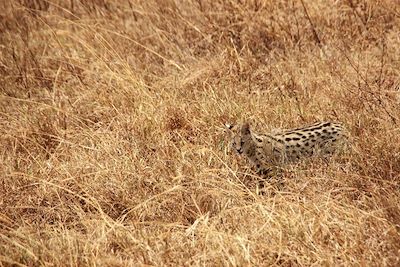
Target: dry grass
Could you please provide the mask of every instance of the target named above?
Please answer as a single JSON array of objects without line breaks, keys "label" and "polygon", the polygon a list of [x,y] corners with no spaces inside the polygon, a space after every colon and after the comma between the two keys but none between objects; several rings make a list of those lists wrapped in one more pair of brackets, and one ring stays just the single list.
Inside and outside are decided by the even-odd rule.
[{"label": "dry grass", "polygon": [[[400,6],[396,0],[300,1],[194,1],[29,0],[11,1],[1,0],[0,5],[0,158],[0,266],[258,266],[262,265],[303,266],[351,265],[374,266],[400,266]],[[279,127],[286,128],[325,119],[344,121],[352,135],[354,148],[351,154],[328,163],[316,161],[285,172],[280,188],[271,184],[265,195],[256,195],[254,173],[243,160],[228,152],[223,122],[249,120],[258,131]]]}]

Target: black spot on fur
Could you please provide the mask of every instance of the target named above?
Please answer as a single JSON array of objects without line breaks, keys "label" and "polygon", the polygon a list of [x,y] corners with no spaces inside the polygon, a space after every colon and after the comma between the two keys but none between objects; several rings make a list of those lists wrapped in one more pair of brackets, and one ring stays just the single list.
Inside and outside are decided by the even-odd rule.
[{"label": "black spot on fur", "polygon": [[312,131],[321,130],[322,128],[322,126],[318,126],[318,127],[311,128],[308,130]]},{"label": "black spot on fur", "polygon": [[291,142],[292,138],[287,138],[289,137],[285,138],[285,141],[289,142],[290,140]]},{"label": "black spot on fur", "polygon": [[327,133],[328,132],[327,129],[323,129],[322,131],[323,133]]},{"label": "black spot on fur", "polygon": [[329,122],[324,124],[323,123],[322,127],[327,127],[331,125],[331,123]]},{"label": "black spot on fur", "polygon": [[294,137],[293,140],[296,141],[300,140],[300,138],[296,137]]}]

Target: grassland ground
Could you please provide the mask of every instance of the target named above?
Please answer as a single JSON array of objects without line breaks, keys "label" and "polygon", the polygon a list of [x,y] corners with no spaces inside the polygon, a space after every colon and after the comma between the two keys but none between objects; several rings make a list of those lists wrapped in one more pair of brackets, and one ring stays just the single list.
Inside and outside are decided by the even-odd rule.
[{"label": "grassland ground", "polygon": [[[400,6],[397,0],[332,1],[322,0],[237,1],[229,0],[184,1],[172,0],[158,1],[0,0],[0,266],[341,266],[400,266]],[[351,135],[352,147],[350,152],[329,162],[316,159],[284,170],[279,188],[270,182],[264,195],[256,194],[256,174],[245,161],[230,152],[224,123],[248,120],[257,131],[294,127],[322,120],[336,120],[345,123]]]}]

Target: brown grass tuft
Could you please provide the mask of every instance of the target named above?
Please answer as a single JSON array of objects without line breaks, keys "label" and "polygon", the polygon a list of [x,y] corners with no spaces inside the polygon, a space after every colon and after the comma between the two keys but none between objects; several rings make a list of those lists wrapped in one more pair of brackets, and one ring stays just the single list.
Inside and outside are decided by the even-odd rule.
[{"label": "brown grass tuft", "polygon": [[[144,1],[140,0],[120,1],[69,1],[22,0],[18,1],[0,1],[0,232],[0,266],[187,266],[275,266],[345,265],[400,266],[400,112],[400,9],[397,1],[301,1]],[[267,181],[264,195],[258,195],[256,187],[259,179],[244,160],[229,153],[229,136],[223,127],[223,123],[250,121],[257,131],[266,131],[273,128],[287,128],[327,119],[342,121],[347,125],[352,141],[352,151],[330,161],[311,160],[285,170],[280,181]]]}]

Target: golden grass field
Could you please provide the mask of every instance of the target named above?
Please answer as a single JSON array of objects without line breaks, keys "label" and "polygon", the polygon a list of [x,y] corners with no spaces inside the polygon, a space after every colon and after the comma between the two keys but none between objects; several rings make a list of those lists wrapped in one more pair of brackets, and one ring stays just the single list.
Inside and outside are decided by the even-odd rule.
[{"label": "golden grass field", "polygon": [[[283,0],[277,1],[194,0],[190,1],[166,0],[92,0],[0,0],[0,266],[400,266],[400,2],[396,0],[374,1]],[[257,194],[257,175],[247,162],[229,150],[229,137],[223,123],[250,121],[254,129],[261,132],[277,128],[291,128],[326,119],[344,122],[350,134],[352,147],[347,153],[327,161],[314,159],[289,167],[283,171],[278,186],[273,181],[267,182],[264,194]]]}]

